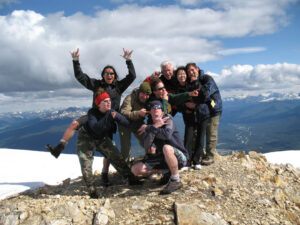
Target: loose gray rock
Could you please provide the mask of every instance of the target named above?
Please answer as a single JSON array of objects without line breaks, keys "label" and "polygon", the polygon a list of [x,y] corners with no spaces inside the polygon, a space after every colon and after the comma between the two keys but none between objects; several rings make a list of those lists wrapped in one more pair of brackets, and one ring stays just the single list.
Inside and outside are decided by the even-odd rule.
[{"label": "loose gray rock", "polygon": [[144,179],[144,184],[140,186],[128,186],[117,172],[109,174],[113,185],[109,187],[100,186],[101,173],[96,173],[95,175],[99,199],[91,199],[82,177],[72,180],[66,178],[62,184],[54,186],[49,185],[12,196],[6,199],[0,200],[0,224],[7,225],[15,224],[30,225],[61,225],[124,224],[181,224],[236,224],[242,225],[251,224],[267,225],[272,224],[282,224],[289,225],[300,224],[300,170],[288,165],[276,165],[268,163],[263,155],[252,151],[247,155],[242,152],[233,152],[232,155],[217,157],[214,164],[207,166],[203,166],[201,170],[188,169],[179,173],[184,187],[169,195],[158,195],[164,186],[158,186],[157,181],[160,175],[153,179]]}]

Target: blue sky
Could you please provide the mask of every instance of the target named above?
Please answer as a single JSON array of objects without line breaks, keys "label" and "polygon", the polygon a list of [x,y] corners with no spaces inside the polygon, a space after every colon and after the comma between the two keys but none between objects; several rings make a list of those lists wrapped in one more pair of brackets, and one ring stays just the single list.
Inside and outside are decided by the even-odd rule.
[{"label": "blue sky", "polygon": [[[133,60],[137,73],[137,79],[125,94],[138,85],[146,76],[159,69],[160,61],[171,60],[177,66],[193,61],[215,78],[224,98],[277,93],[299,98],[300,82],[300,0],[254,0],[250,1],[234,0],[177,0],[171,1],[145,0],[92,0],[88,1],[70,0],[66,1],[0,0],[0,96],[1,112],[56,108],[74,106],[91,106],[91,93],[80,86],[74,77],[71,58],[68,51],[80,48],[80,60],[83,71],[92,77],[99,78],[99,71],[108,63],[115,66],[121,78],[125,76],[127,71],[124,61],[120,56],[123,47],[134,50]],[[14,103],[22,101],[23,105]]]}]

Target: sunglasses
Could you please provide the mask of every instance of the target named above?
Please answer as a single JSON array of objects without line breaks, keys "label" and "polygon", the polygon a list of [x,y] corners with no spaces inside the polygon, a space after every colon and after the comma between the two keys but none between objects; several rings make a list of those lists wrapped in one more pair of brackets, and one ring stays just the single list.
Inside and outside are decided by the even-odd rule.
[{"label": "sunglasses", "polygon": [[104,75],[114,75],[114,72],[104,72]]},{"label": "sunglasses", "polygon": [[151,109],[162,109],[162,106],[160,105],[155,105],[151,106]]},{"label": "sunglasses", "polygon": [[161,90],[165,89],[165,87],[161,87],[156,89],[157,91],[161,91]]},{"label": "sunglasses", "polygon": [[105,103],[111,103],[111,100],[109,99],[105,100],[102,101]]}]

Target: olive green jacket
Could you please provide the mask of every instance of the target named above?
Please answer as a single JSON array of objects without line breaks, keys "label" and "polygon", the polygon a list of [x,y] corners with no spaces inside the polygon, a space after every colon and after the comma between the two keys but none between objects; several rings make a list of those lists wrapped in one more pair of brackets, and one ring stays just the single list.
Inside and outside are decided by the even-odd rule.
[{"label": "olive green jacket", "polygon": [[125,97],[125,98],[122,104],[120,112],[122,114],[127,118],[130,120],[137,121],[141,122],[142,120],[143,122],[144,118],[139,116],[139,110],[143,108],[146,108],[146,103],[144,103],[140,102],[139,97],[139,92],[138,88],[137,88],[133,90],[132,93]]}]

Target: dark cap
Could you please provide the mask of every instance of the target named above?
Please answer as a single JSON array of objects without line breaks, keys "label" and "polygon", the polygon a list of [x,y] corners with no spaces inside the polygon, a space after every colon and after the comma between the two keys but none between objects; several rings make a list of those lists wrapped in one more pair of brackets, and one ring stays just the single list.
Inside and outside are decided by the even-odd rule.
[{"label": "dark cap", "polygon": [[150,109],[151,111],[152,108],[156,108],[164,110],[163,109],[163,105],[161,101],[157,100],[154,100],[149,103]]},{"label": "dark cap", "polygon": [[152,93],[150,83],[148,82],[144,82],[140,85],[139,90],[139,92],[143,92],[143,93],[151,95],[150,94]]}]

